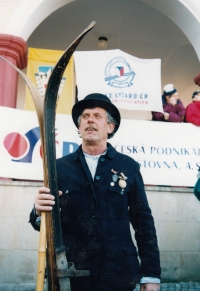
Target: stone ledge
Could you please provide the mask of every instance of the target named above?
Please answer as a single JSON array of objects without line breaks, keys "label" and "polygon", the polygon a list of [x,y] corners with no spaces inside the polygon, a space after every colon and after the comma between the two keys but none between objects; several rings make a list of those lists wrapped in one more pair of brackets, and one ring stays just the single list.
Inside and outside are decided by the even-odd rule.
[{"label": "stone ledge", "polygon": [[[35,291],[36,289],[36,283],[0,283],[0,291]],[[44,287],[44,291],[46,290],[45,285]]]},{"label": "stone ledge", "polygon": [[0,180],[0,186],[16,186],[31,187],[38,187],[43,186],[43,181],[22,181],[16,180],[18,181],[8,180]]},{"label": "stone ledge", "polygon": [[183,187],[167,186],[145,185],[145,190],[151,192],[153,191],[158,192],[169,192],[174,193],[172,192],[183,193],[193,193],[193,189],[195,188],[191,187]]},{"label": "stone ledge", "polygon": [[[175,283],[161,283],[161,290],[164,291],[200,291],[200,282],[179,282]],[[0,283],[0,291],[35,291],[36,289],[36,284],[34,283]],[[138,283],[135,288],[134,291],[138,291],[140,290],[140,286]],[[46,290],[46,287],[44,285],[44,291]]]},{"label": "stone ledge", "polygon": [[[161,283],[161,290],[164,291],[195,291],[200,291],[200,282],[179,282],[175,283],[175,282],[173,283]],[[134,290],[134,291],[138,291],[140,290],[140,286],[141,285],[137,284],[135,289]]]},{"label": "stone ledge", "polygon": [[[193,187],[175,187],[165,186],[149,185],[145,185],[145,190],[151,192],[153,191],[158,192],[167,192],[188,193],[193,193]],[[17,181],[11,180],[1,180],[0,178],[0,186],[2,185],[9,186],[13,186],[34,187],[43,186],[43,181],[25,181],[15,180]]]}]

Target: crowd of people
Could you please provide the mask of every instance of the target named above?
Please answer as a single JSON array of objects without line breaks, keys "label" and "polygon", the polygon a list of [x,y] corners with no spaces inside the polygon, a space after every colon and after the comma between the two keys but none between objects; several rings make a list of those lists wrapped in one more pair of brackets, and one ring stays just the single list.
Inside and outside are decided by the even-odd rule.
[{"label": "crowd of people", "polygon": [[200,126],[200,90],[196,90],[192,95],[192,102],[185,108],[179,97],[178,91],[175,89],[173,84],[168,84],[162,89],[164,89],[163,93],[162,98],[163,109],[164,113],[158,112],[152,112],[152,120],[156,121],[175,122],[188,122],[198,126]]}]

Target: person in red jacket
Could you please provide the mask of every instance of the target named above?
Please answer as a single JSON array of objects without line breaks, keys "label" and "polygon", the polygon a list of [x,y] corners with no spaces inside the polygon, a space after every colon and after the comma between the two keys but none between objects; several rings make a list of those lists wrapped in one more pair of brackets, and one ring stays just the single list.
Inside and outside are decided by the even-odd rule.
[{"label": "person in red jacket", "polygon": [[198,126],[200,126],[200,90],[198,90],[194,92],[192,96],[193,102],[189,104],[186,108],[186,122],[188,122]]},{"label": "person in red jacket", "polygon": [[168,84],[164,87],[164,91],[162,96],[163,108],[164,114],[159,112],[152,112],[152,116],[153,116],[152,120],[156,121],[175,122],[183,122],[185,114],[185,109],[182,102],[180,101],[178,93],[173,84]]}]

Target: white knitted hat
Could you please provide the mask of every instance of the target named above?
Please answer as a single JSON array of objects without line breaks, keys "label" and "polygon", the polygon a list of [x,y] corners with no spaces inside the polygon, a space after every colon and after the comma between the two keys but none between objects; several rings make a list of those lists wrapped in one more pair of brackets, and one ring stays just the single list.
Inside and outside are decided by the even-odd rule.
[{"label": "white knitted hat", "polygon": [[166,85],[165,85],[163,89],[164,89],[164,95],[166,96],[174,94],[174,93],[178,91],[175,89],[173,84],[168,84]]}]

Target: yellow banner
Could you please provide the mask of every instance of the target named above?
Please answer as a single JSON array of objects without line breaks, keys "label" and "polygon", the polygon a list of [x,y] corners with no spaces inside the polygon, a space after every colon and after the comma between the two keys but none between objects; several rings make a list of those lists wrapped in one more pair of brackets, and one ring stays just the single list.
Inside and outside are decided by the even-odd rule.
[{"label": "yellow banner", "polygon": [[[28,62],[27,71],[27,76],[34,82],[38,89],[41,95],[41,98],[44,98],[46,87],[48,80],[53,68],[62,55],[64,51],[47,50],[43,49],[29,48]],[[71,114],[72,107],[75,102],[75,81],[74,62],[73,55],[66,69],[63,76],[58,93],[58,99],[56,111],[57,113],[66,114]],[[34,111],[35,107],[29,90],[30,89],[26,88],[26,96],[25,109]]]}]

